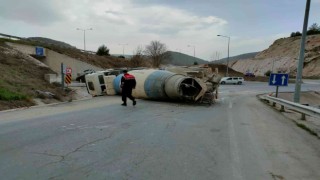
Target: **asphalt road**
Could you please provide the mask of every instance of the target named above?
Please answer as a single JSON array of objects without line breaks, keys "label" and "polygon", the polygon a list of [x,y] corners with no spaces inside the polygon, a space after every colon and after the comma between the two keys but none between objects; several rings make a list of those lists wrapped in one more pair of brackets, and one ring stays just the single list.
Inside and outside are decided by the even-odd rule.
[{"label": "asphalt road", "polygon": [[[264,83],[253,83],[249,82],[244,85],[238,86],[231,85],[221,86],[220,98],[213,106],[191,105],[174,103],[139,100],[136,107],[131,106],[125,107],[120,106],[120,97],[100,97],[89,100],[8,112],[0,112],[0,179],[111,179],[204,179],[247,180],[268,179],[272,180],[313,179],[320,179],[320,141],[295,125],[280,113],[256,99],[255,94],[270,91]],[[319,84],[309,84],[302,89],[319,88]]]}]

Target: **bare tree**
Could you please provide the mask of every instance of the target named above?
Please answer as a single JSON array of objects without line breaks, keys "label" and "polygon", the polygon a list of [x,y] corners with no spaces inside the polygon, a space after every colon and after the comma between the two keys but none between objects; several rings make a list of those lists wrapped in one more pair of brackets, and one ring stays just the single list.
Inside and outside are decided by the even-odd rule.
[{"label": "bare tree", "polygon": [[134,54],[132,58],[131,57],[131,62],[133,67],[140,67],[145,65],[145,59],[143,55],[143,50],[142,46],[138,46],[134,52],[133,54]]},{"label": "bare tree", "polygon": [[320,27],[317,23],[313,23],[309,28],[309,30],[314,31],[320,31]]},{"label": "bare tree", "polygon": [[154,67],[158,67],[165,62],[165,61],[170,59],[170,55],[167,53],[167,49],[166,45],[162,43],[159,41],[151,41],[149,45],[146,46],[145,53],[152,61],[153,68]]}]

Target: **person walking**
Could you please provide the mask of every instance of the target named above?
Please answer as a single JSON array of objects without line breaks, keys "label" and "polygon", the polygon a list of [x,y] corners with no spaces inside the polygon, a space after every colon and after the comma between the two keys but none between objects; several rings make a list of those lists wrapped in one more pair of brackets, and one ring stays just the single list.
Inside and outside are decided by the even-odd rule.
[{"label": "person walking", "polygon": [[136,104],[135,98],[132,95],[132,89],[135,89],[136,85],[136,81],[134,76],[130,74],[129,74],[127,70],[124,70],[123,72],[124,74],[121,79],[122,97],[122,101],[124,102],[120,105],[125,106],[127,106],[127,96],[133,102],[133,106],[137,105]]}]

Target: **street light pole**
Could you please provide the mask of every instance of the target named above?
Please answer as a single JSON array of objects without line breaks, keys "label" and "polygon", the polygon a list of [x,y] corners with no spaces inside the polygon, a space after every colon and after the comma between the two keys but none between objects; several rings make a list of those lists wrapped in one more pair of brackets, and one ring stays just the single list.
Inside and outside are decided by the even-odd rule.
[{"label": "street light pole", "polygon": [[220,35],[216,35],[218,36],[228,38],[228,52],[227,63],[226,76],[228,76],[228,72],[229,58],[229,51],[230,47],[229,49],[230,45],[230,37],[228,36]]},{"label": "street light pole", "polygon": [[84,51],[86,51],[86,46],[85,33],[87,30],[94,30],[92,28],[86,29],[77,28],[76,30],[79,30],[84,32]]},{"label": "street light pole", "polygon": [[302,74],[304,58],[305,45],[307,28],[308,24],[309,14],[311,0],[307,0],[306,5],[304,21],[303,30],[301,40],[300,50],[299,59],[297,67],[297,71],[295,88],[294,97],[294,102],[299,103],[300,101],[300,95],[302,79]]},{"label": "street light pole", "polygon": [[124,55],[124,49],[125,45],[129,45],[127,43],[125,44],[120,44],[118,45],[122,45],[123,49],[123,57]]}]

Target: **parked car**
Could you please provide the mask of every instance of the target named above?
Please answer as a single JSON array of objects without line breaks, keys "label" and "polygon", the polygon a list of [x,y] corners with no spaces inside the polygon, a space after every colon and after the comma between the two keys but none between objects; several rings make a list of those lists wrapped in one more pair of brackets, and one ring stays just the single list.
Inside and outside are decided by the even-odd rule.
[{"label": "parked car", "polygon": [[245,76],[248,77],[255,77],[254,73],[247,72],[246,74],[245,72]]},{"label": "parked car", "polygon": [[220,84],[236,84],[240,85],[244,83],[244,78],[242,77],[225,77],[220,80]]}]

